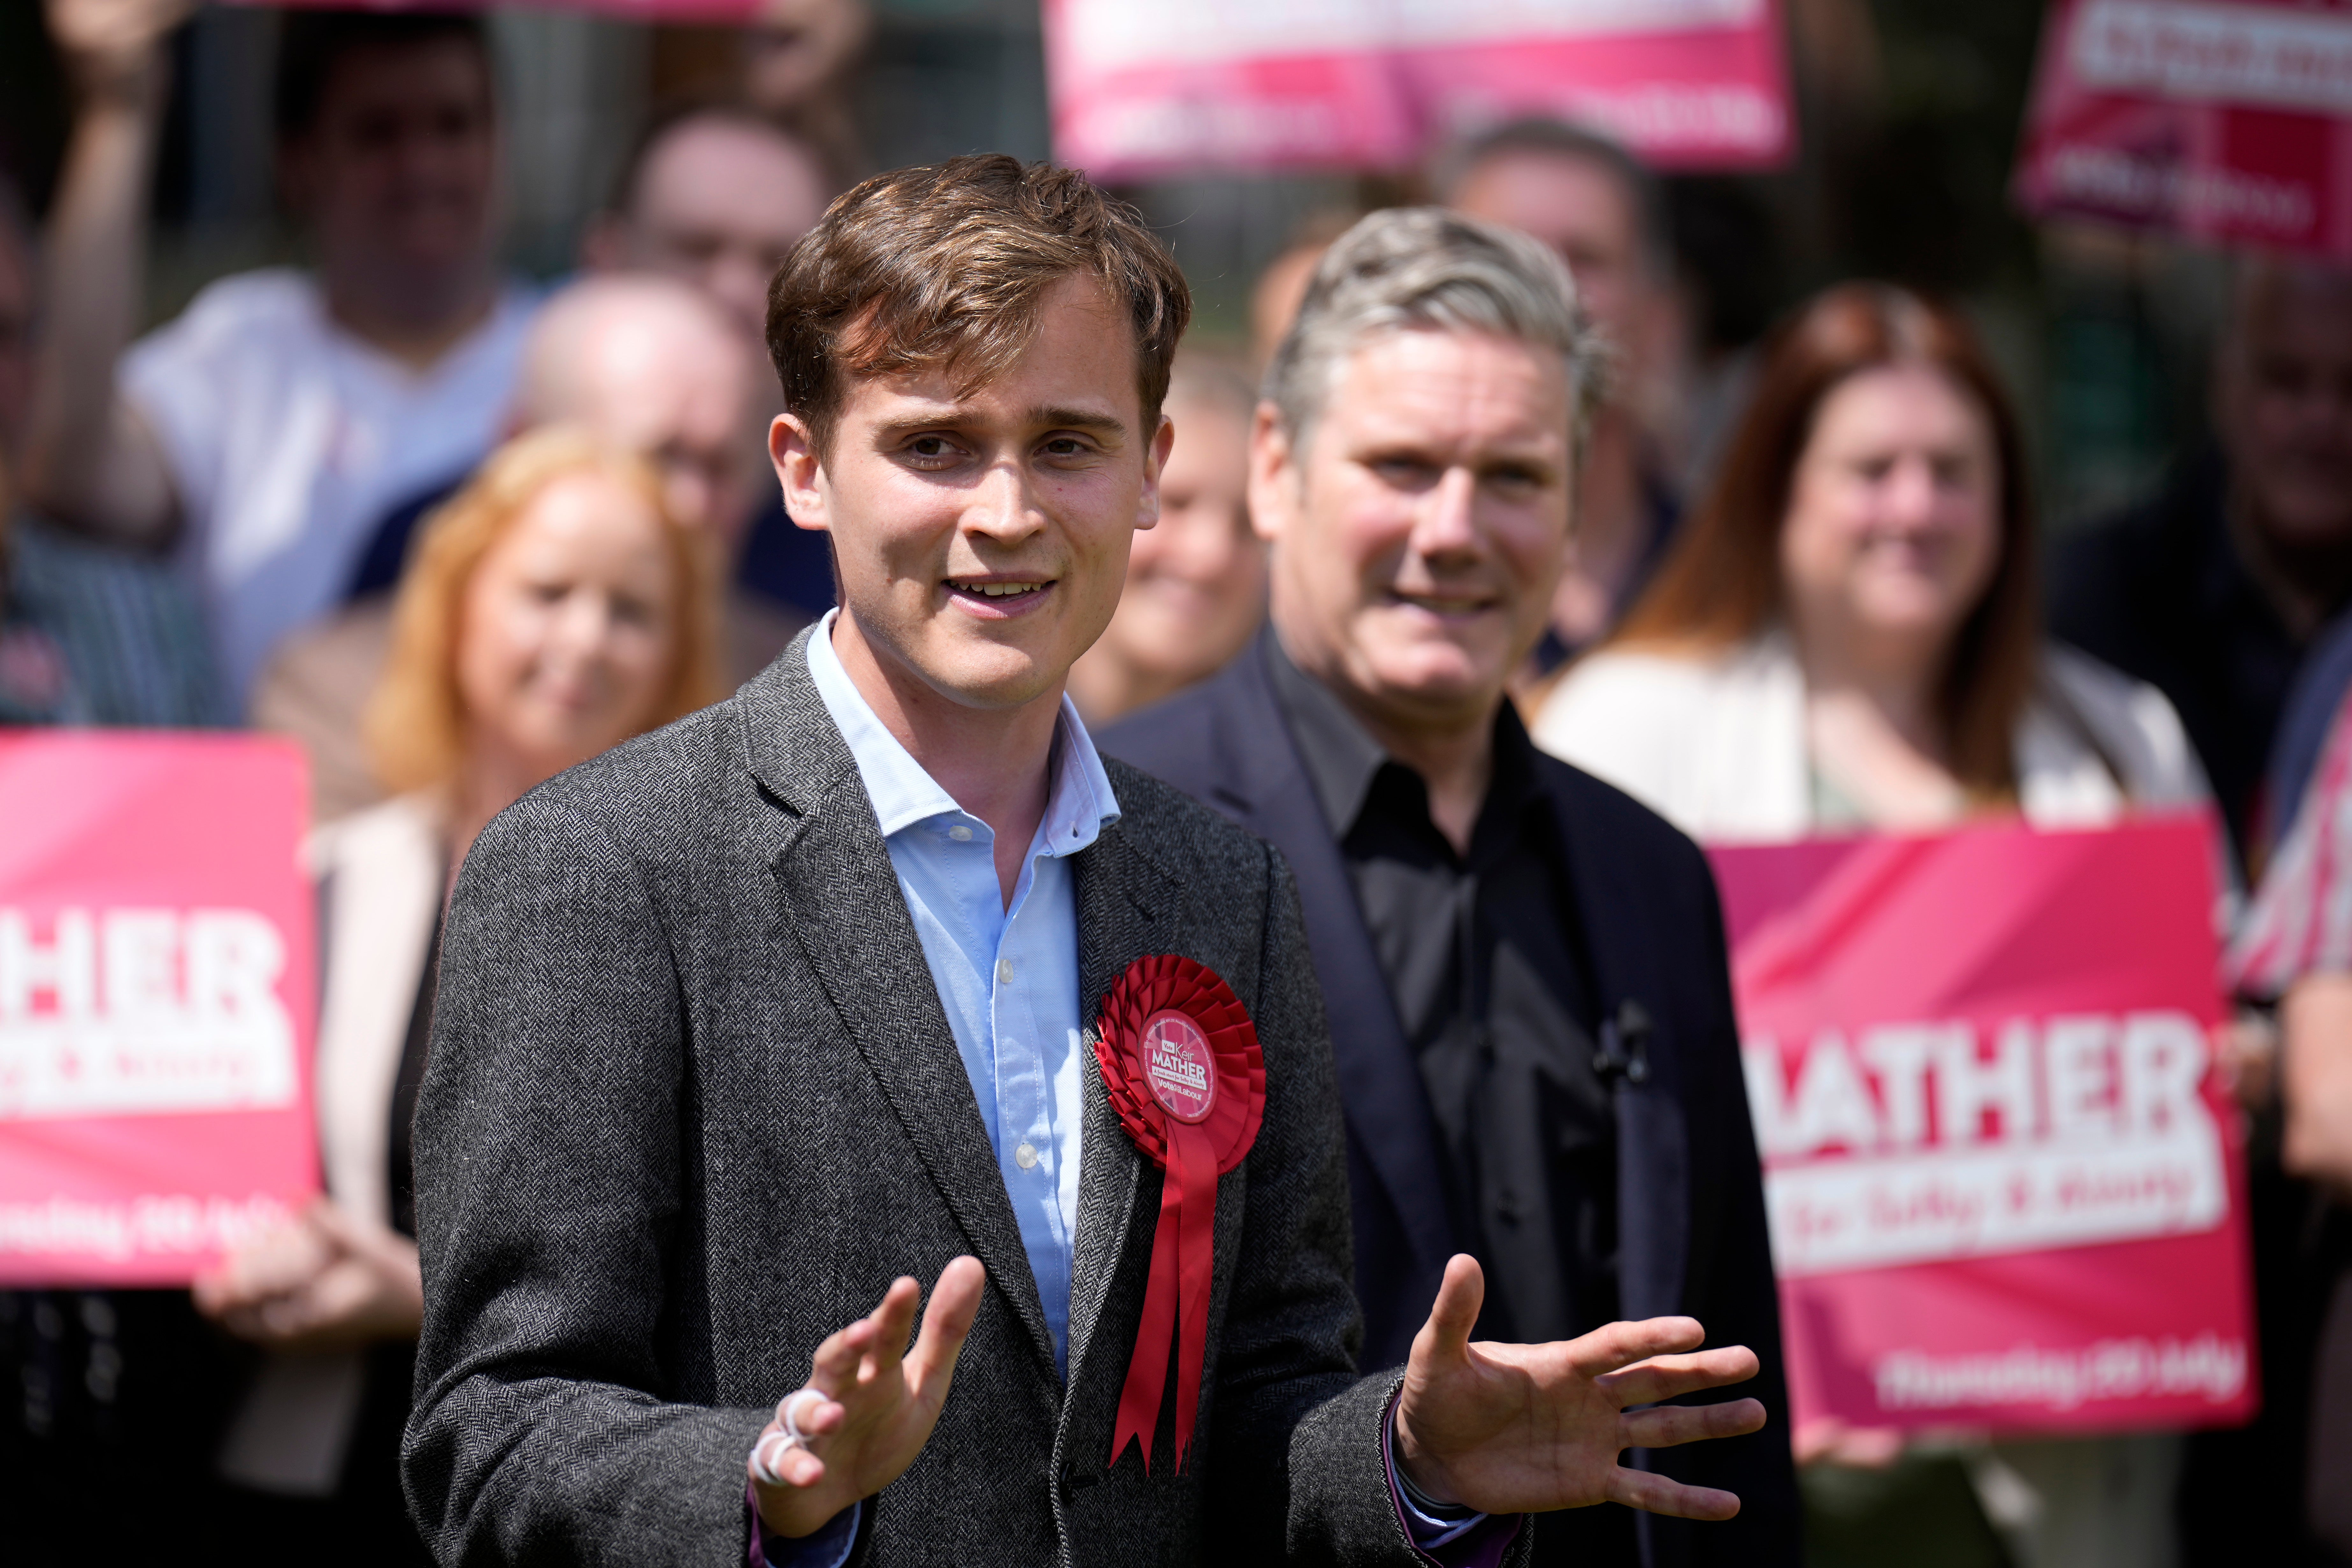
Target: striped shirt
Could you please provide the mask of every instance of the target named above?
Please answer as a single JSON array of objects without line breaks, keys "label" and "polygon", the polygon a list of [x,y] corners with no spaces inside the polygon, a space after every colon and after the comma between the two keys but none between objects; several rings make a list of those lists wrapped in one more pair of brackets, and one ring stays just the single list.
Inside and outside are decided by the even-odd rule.
[{"label": "striped shirt", "polygon": [[2228,978],[2238,994],[2257,998],[2277,998],[2299,979],[2315,973],[2352,972],[2352,700],[2338,707],[2311,783],[2249,909],[2228,956]]},{"label": "striped shirt", "polygon": [[182,728],[215,726],[226,720],[198,607],[182,580],[163,562],[65,536],[19,513],[0,534],[0,724],[57,724]]}]

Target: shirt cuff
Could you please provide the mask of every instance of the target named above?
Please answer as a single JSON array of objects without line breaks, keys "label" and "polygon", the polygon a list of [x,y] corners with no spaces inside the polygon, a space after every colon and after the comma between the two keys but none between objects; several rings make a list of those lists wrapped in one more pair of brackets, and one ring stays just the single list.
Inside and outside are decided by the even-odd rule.
[{"label": "shirt cuff", "polygon": [[747,1481],[745,1503],[750,1524],[747,1568],[842,1568],[851,1554],[862,1519],[862,1501],[843,1510],[814,1532],[797,1539],[768,1531],[758,1511],[755,1492]]},{"label": "shirt cuff", "polygon": [[1525,1514],[1494,1515],[1475,1511],[1454,1518],[1442,1518],[1420,1508],[1407,1493],[1394,1455],[1394,1419],[1401,1387],[1384,1407],[1381,1430],[1382,1457],[1392,1505],[1400,1524],[1417,1555],[1438,1568],[1496,1568],[1524,1526]]}]

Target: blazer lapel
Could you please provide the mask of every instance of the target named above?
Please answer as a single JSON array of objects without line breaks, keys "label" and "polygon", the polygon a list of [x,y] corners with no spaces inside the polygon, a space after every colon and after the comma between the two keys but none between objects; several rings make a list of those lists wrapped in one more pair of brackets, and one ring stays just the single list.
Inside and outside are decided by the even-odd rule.
[{"label": "blazer lapel", "polygon": [[745,693],[746,745],[751,770],[790,816],[772,863],[789,928],[979,1259],[1030,1333],[1050,1373],[1055,1356],[1036,1284],[983,1120],[865,790],[847,749],[807,673],[803,635]]},{"label": "blazer lapel", "polygon": [[[1136,958],[1180,949],[1162,920],[1177,894],[1173,878],[1114,826],[1075,860],[1083,1050],[1080,1074],[1084,1104],[1079,1205],[1075,1242],[1068,1348],[1069,1386],[1077,1388],[1081,1363],[1092,1348],[1122,1259],[1129,1255],[1147,1163],[1108,1104],[1100,1072],[1092,1057],[1103,999]],[[1118,1359],[1121,1381],[1131,1347],[1123,1336],[1107,1342],[1107,1352]]]},{"label": "blazer lapel", "polygon": [[1604,1027],[1614,1029],[1626,1004],[1635,1004],[1652,1023],[1646,1053],[1651,1069],[1639,1084],[1620,1078],[1613,1090],[1618,1136],[1619,1277],[1621,1315],[1629,1320],[1679,1313],[1685,1277],[1690,1207],[1687,1127],[1675,1089],[1677,1067],[1671,1039],[1665,1037],[1668,991],[1653,954],[1643,949],[1640,924],[1622,912],[1645,907],[1648,896],[1555,795],[1554,798],[1571,886],[1592,964],[1598,1003]]},{"label": "blazer lapel", "polygon": [[1236,660],[1232,673],[1238,700],[1222,716],[1224,745],[1238,788],[1216,792],[1243,825],[1281,850],[1298,885],[1311,953],[1322,989],[1344,1110],[1360,1152],[1377,1172],[1419,1261],[1433,1283],[1454,1248],[1439,1173],[1442,1169],[1424,1089],[1359,907],[1353,885],[1274,693],[1261,648],[1254,647]]}]

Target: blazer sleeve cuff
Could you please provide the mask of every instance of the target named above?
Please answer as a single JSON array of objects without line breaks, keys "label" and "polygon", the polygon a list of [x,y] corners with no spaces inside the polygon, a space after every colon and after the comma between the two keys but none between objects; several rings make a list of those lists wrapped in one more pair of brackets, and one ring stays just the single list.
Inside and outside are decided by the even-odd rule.
[{"label": "blazer sleeve cuff", "polygon": [[806,1537],[792,1538],[768,1531],[759,1513],[752,1486],[747,1481],[745,1494],[748,1533],[747,1568],[843,1568],[853,1552],[863,1517],[862,1500],[842,1510],[820,1529]]}]

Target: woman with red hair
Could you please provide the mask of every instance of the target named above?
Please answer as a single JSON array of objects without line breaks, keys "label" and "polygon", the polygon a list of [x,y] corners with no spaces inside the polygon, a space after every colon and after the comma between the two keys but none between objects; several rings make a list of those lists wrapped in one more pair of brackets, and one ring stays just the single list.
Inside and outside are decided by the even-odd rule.
[{"label": "woman with red hair", "polygon": [[[2133,808],[2201,804],[2209,791],[2176,714],[2157,690],[2044,639],[2038,617],[2026,455],[2015,415],[1974,337],[1956,316],[1905,290],[1860,282],[1824,292],[1776,334],[1719,477],[1654,583],[1606,647],[1573,667],[1542,702],[1531,728],[1538,744],[1622,786],[1702,840],[1754,842],[1874,830],[1932,831],[1985,814],[2014,814],[2042,826],[2097,826]],[[2164,1436],[1968,1447],[1939,1460],[1904,1457],[1899,1435],[1819,1423],[1793,1434],[1809,1495],[1809,1531],[1842,1559],[1912,1563],[1931,1535],[1946,1552],[1972,1532],[1989,1563],[2004,1555],[1982,1515],[1997,1520],[2023,1568],[2172,1562],[2171,1498],[2179,1439]]]}]

